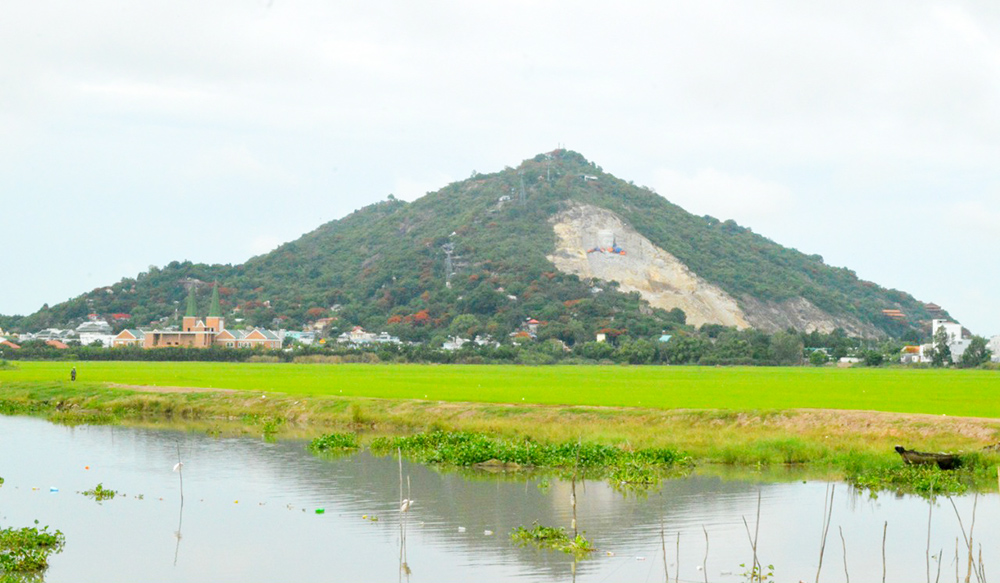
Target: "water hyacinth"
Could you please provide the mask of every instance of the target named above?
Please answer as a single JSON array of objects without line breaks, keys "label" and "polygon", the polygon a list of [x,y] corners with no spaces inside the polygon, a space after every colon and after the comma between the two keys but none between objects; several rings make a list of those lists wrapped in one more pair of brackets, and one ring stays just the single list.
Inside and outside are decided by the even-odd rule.
[{"label": "water hyacinth", "polygon": [[374,453],[384,453],[398,449],[419,463],[443,463],[462,466],[469,466],[491,462],[537,467],[563,467],[598,468],[615,466],[628,462],[636,462],[659,465],[671,465],[685,461],[686,457],[674,450],[661,448],[630,451],[614,446],[591,443],[575,443],[545,444],[526,438],[509,438],[497,437],[483,433],[434,431],[401,437],[379,437],[372,442],[371,449]]}]

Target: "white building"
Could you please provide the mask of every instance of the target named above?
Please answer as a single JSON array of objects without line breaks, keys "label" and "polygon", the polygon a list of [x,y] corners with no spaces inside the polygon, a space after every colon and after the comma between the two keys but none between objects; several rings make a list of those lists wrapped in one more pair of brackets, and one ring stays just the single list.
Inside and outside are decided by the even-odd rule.
[{"label": "white building", "polygon": [[1000,363],[1000,335],[996,335],[991,338],[988,343],[987,347],[992,353],[991,360],[995,363]]},{"label": "white building", "polygon": [[961,324],[941,319],[934,319],[932,322],[932,343],[937,334],[939,329],[943,328],[947,335],[949,345],[954,342],[962,340],[963,336],[963,332]]},{"label": "white building", "polygon": [[79,339],[82,346],[88,346],[96,342],[100,342],[103,347],[110,348],[115,337],[114,335],[94,332],[79,332]]}]

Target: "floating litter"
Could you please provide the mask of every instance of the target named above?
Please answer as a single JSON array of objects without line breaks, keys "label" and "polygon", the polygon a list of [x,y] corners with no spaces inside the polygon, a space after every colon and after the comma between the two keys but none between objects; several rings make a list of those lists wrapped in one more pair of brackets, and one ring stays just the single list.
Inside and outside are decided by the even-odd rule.
[{"label": "floating litter", "polygon": [[363,520],[368,518],[368,516],[366,515],[362,515],[362,518]]},{"label": "floating litter", "polygon": [[238,504],[238,500],[234,500],[234,504]]},{"label": "floating litter", "polygon": [[466,532],[466,528],[461,526],[460,525],[457,529],[459,533],[463,533]]},{"label": "floating litter", "polygon": [[324,508],[318,508],[314,511],[317,515],[326,513]]},{"label": "floating litter", "polygon": [[85,470],[89,470],[90,468],[89,466],[85,466]]},{"label": "floating litter", "polygon": [[615,553],[611,551],[606,551],[606,555],[609,556],[615,556]]},{"label": "floating litter", "polygon": [[484,530],[484,536],[491,536],[495,533],[491,530]]},{"label": "floating litter", "polygon": [[50,489],[49,491],[53,493],[56,493],[60,490],[56,487],[50,487]]},{"label": "floating litter", "polygon": [[646,559],[645,557],[641,556],[637,556],[636,559],[636,561],[645,561]]}]

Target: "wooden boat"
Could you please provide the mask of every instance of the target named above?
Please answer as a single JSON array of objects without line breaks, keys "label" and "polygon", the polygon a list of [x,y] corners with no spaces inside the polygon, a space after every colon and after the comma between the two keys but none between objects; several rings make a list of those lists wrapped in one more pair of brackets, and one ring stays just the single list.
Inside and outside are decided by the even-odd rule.
[{"label": "wooden boat", "polygon": [[941,470],[950,470],[955,469],[961,465],[961,459],[957,454],[921,452],[913,450],[908,450],[901,446],[897,445],[895,450],[903,459],[906,464],[920,465],[925,464],[936,464]]}]

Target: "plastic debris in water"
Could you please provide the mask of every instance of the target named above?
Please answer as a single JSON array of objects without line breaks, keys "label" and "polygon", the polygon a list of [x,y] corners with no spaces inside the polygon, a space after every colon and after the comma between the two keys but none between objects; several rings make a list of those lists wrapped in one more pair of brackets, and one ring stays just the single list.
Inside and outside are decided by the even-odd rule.
[{"label": "plastic debris in water", "polygon": [[484,536],[491,536],[495,533],[491,530],[484,530]]},{"label": "plastic debris in water", "polygon": [[56,487],[50,487],[50,492],[55,493],[56,493],[60,490]]},{"label": "plastic debris in water", "polygon": [[173,467],[173,472],[177,472],[181,470],[183,466],[183,462],[178,461]]},{"label": "plastic debris in water", "polygon": [[466,528],[462,526],[459,526],[457,529],[459,533],[463,533],[466,532]]},{"label": "plastic debris in water", "polygon": [[414,502],[413,500],[408,499],[404,499],[400,507],[400,511],[404,513],[408,512],[408,511],[410,507]]},{"label": "plastic debris in water", "polygon": [[318,508],[314,511],[317,515],[326,513],[324,508]]},{"label": "plastic debris in water", "polygon": [[85,470],[89,470],[90,468],[89,466],[85,466]]},{"label": "plastic debris in water", "polygon": [[636,559],[638,561],[645,561],[646,559],[645,557],[641,556],[637,556]]}]

